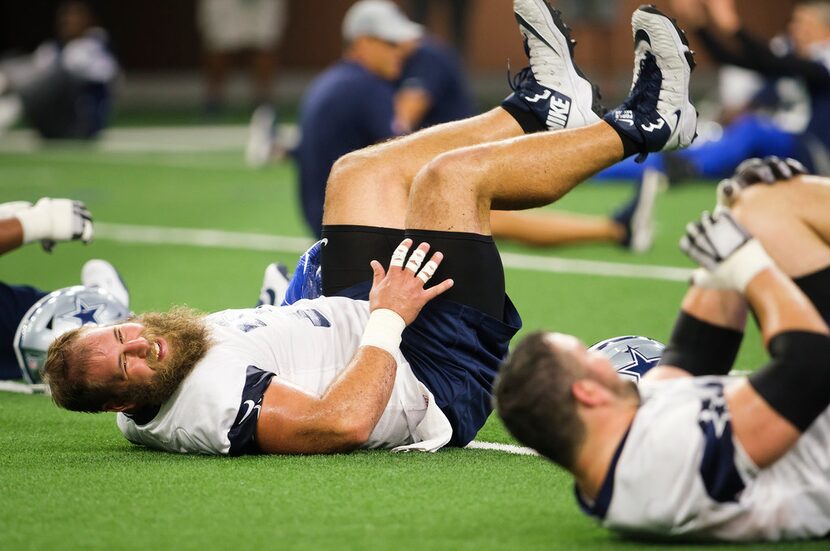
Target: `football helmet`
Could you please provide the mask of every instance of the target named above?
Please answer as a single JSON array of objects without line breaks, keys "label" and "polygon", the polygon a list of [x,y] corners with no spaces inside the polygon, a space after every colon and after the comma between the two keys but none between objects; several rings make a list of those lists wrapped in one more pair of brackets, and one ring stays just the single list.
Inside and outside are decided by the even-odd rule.
[{"label": "football helmet", "polygon": [[620,336],[607,339],[594,344],[588,349],[600,352],[608,358],[619,375],[638,383],[643,375],[658,364],[665,347],[662,343],[647,337],[639,336]]},{"label": "football helmet", "polygon": [[47,295],[34,304],[23,317],[16,331],[13,343],[14,350],[24,379],[30,384],[41,384],[41,371],[45,363],[48,347],[60,335],[70,330],[89,324],[111,324],[123,321],[132,315],[128,308],[107,291],[101,288],[78,285],[57,290]]}]

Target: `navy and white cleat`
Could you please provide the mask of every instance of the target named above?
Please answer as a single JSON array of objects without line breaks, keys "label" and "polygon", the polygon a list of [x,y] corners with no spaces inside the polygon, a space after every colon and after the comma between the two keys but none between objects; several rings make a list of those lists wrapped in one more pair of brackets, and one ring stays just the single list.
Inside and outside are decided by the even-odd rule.
[{"label": "navy and white cleat", "polygon": [[290,281],[289,275],[286,266],[280,263],[271,263],[266,268],[264,273],[263,282],[257,304],[257,306],[269,305],[272,306],[277,306],[282,303],[289,285]]},{"label": "navy and white cleat", "polygon": [[691,73],[696,65],[684,31],[677,26],[675,21],[650,5],[643,5],[632,14],[632,29],[635,53],[633,82],[629,96],[621,106],[605,115],[604,119],[620,133],[627,136],[641,147],[637,161],[643,161],[650,152],[675,150],[689,146],[696,137],[697,113],[689,98],[689,86]]},{"label": "navy and white cleat", "polygon": [[560,11],[554,8],[545,0],[514,0],[514,14],[524,39],[525,50],[529,59],[529,66],[518,73],[511,84],[514,93],[503,102],[529,111],[549,130],[581,127],[599,121],[604,111],[599,102],[600,98],[598,89],[588,80],[574,62],[573,51],[576,43],[571,37],[571,29],[564,23]]},{"label": "navy and white cleat", "polygon": [[101,288],[109,292],[120,302],[127,308],[129,308],[130,300],[129,290],[116,268],[110,262],[100,259],[91,259],[82,266],[81,275],[81,282],[84,287],[96,287]]}]

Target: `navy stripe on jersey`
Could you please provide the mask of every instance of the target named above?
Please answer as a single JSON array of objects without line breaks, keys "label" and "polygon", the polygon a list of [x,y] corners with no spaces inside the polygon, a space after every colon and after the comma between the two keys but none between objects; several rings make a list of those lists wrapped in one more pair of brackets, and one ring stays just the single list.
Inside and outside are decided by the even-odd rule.
[{"label": "navy stripe on jersey", "polygon": [[128,413],[125,412],[124,415],[129,418],[138,426],[146,425],[152,421],[156,417],[160,410],[161,406],[157,405],[150,405],[142,408],[134,412]]},{"label": "navy stripe on jersey", "polygon": [[735,451],[730,418],[722,392],[723,384],[715,382],[711,382],[706,385],[719,387],[721,391],[716,397],[703,400],[698,420],[698,424],[703,434],[705,442],[703,455],[700,466],[700,472],[707,494],[714,500],[721,503],[738,501],[739,495],[746,486],[735,465]]},{"label": "navy stripe on jersey", "polygon": [[236,418],[228,434],[230,445],[229,455],[233,456],[258,452],[254,439],[257,423],[264,394],[274,374],[263,370],[255,366],[249,365],[246,371],[246,381],[242,393],[240,409]]},{"label": "navy stripe on jersey", "polygon": [[630,430],[630,425],[619,444],[613,456],[609,466],[608,471],[594,503],[590,504],[586,501],[577,487],[574,487],[576,498],[580,507],[584,513],[602,519],[606,517],[613,495],[614,480],[616,468],[629,434]]}]

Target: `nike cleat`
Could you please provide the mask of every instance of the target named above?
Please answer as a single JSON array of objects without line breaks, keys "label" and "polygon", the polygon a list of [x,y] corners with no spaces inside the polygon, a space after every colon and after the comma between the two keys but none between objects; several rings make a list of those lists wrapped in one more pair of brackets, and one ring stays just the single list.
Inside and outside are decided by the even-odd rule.
[{"label": "nike cleat", "polygon": [[290,283],[290,278],[286,266],[280,263],[271,263],[266,268],[264,274],[263,281],[258,300],[257,306],[269,305],[270,306],[277,306],[282,303]]},{"label": "nike cleat", "polygon": [[632,17],[632,26],[635,53],[633,82],[629,96],[621,106],[605,115],[604,120],[639,146],[640,153],[636,160],[641,163],[650,152],[673,150],[688,147],[696,137],[697,113],[689,98],[689,86],[691,73],[696,65],[684,31],[679,28],[674,21],[649,4],[636,9]]},{"label": "nike cleat", "polygon": [[249,126],[249,135],[245,153],[245,157],[247,165],[252,168],[261,168],[267,165],[271,159],[276,140],[276,111],[269,105],[261,105],[253,113]]},{"label": "nike cleat", "polygon": [[511,85],[513,92],[503,103],[533,114],[548,130],[556,130],[581,127],[599,121],[604,111],[599,102],[600,98],[598,89],[588,80],[574,62],[573,53],[576,42],[571,37],[571,30],[563,21],[560,11],[551,7],[546,0],[514,0],[514,13],[524,40],[525,51],[529,59],[529,66],[515,76]]},{"label": "nike cleat", "polygon": [[93,259],[88,261],[82,266],[81,275],[81,283],[86,287],[96,287],[101,288],[109,292],[120,302],[129,309],[130,298],[128,288],[117,270],[112,264],[107,261],[100,259]]}]

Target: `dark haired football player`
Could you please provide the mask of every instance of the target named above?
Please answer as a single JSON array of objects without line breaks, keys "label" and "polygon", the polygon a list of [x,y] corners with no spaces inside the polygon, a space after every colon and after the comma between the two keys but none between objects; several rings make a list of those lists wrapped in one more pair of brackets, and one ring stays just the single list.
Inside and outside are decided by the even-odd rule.
[{"label": "dark haired football player", "polygon": [[[703,267],[696,271],[660,365],[648,372],[638,387],[617,377],[605,358],[588,350],[574,337],[556,333],[536,332],[517,346],[502,369],[496,389],[497,410],[512,434],[573,474],[581,507],[608,528],[632,534],[741,541],[823,537],[830,533],[830,365],[830,179],[798,175],[770,186],[752,186],[740,192],[731,211],[723,209],[689,226],[680,247]],[[747,314],[751,308],[760,326],[771,361],[749,377],[726,377],[739,350]],[[743,182],[731,182],[730,198],[743,187]]]},{"label": "dark haired football player", "polygon": [[[319,453],[413,444],[425,450],[448,444],[462,446],[472,440],[490,413],[492,379],[521,320],[506,294],[500,257],[489,231],[490,208],[519,209],[552,203],[590,175],[628,156],[687,146],[695,138],[696,113],[687,96],[693,59],[681,31],[657,9],[643,6],[633,14],[636,73],[630,98],[602,120],[593,111],[593,86],[576,71],[560,15],[543,0],[515,0],[514,9],[528,47],[531,69],[502,106],[477,117],[434,127],[400,139],[346,155],[335,164],[328,183],[322,236],[328,241],[322,257],[323,298],[295,303],[292,307],[226,311],[203,317],[180,311],[142,316],[133,323],[67,333],[51,349],[46,371],[56,403],[71,410],[120,412],[118,426],[131,441],[171,451],[213,453]],[[427,245],[421,245],[407,258],[411,245],[422,242],[445,255],[428,261]],[[393,258],[387,273],[376,260]],[[437,286],[423,288],[436,269]]]}]

